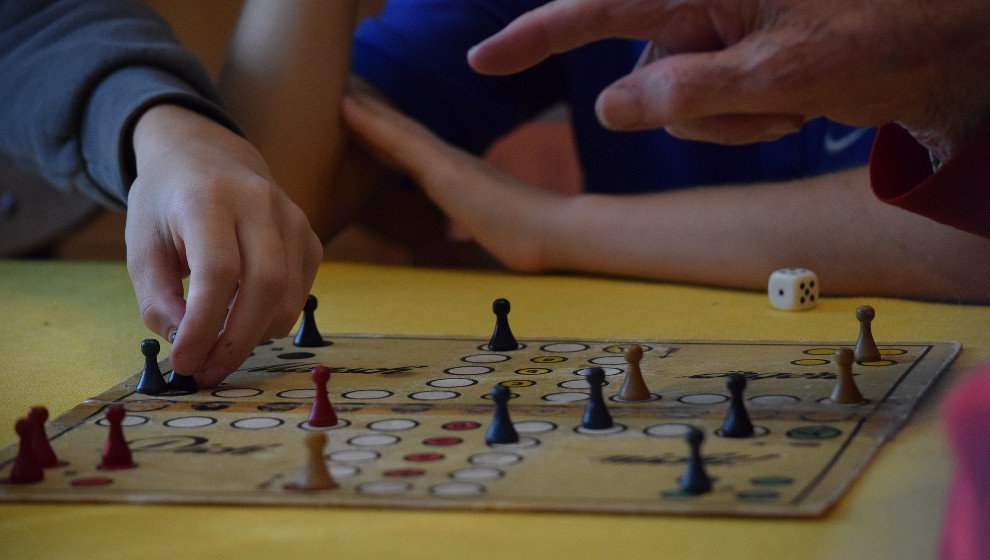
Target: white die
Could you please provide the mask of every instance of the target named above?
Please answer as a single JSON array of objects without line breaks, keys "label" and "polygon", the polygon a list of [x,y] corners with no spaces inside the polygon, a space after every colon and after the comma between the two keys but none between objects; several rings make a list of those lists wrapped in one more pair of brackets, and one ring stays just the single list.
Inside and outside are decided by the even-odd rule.
[{"label": "white die", "polygon": [[819,298],[819,283],[817,277],[813,271],[802,268],[787,268],[774,271],[769,278],[768,287],[768,297],[774,308],[785,310],[796,310],[807,309],[815,306]]}]

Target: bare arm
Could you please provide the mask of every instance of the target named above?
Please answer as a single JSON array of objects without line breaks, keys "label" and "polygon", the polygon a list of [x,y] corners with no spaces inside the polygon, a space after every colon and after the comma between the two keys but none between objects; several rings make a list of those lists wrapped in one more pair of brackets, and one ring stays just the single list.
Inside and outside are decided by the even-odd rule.
[{"label": "bare arm", "polygon": [[345,143],[338,116],[339,103],[345,88],[350,61],[350,45],[357,16],[358,0],[281,0],[277,1],[247,0],[230,45],[221,78],[221,91],[233,115],[242,125],[247,136],[265,157],[273,175],[294,202],[302,208],[319,236],[324,239],[336,231],[359,204],[361,191],[344,188],[337,178]]},{"label": "bare arm", "polygon": [[990,241],[930,221],[875,201],[864,187],[868,180],[865,168],[784,183],[704,188],[646,195],[608,196],[599,195],[561,196],[539,190],[508,177],[474,157],[437,139],[423,127],[384,105],[362,98],[347,98],[343,113],[348,126],[382,157],[411,175],[437,204],[508,267],[523,271],[566,270],[592,272],[762,290],[771,271],[784,266],[808,266],[818,273],[828,293],[990,301],[990,289],[973,279],[990,273]]}]

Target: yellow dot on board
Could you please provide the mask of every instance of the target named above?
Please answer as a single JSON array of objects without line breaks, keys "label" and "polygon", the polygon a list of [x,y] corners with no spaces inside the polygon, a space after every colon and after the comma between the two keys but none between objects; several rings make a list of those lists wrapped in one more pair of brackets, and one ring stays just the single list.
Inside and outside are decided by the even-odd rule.
[{"label": "yellow dot on board", "polygon": [[830,363],[829,360],[819,359],[801,359],[790,362],[794,365],[811,366],[820,365],[824,365]]},{"label": "yellow dot on board", "polygon": [[805,354],[812,355],[833,355],[837,349],[834,348],[815,348],[809,349],[804,351]]},{"label": "yellow dot on board", "polygon": [[551,373],[553,370],[549,368],[523,368],[515,371],[516,374],[525,375],[541,375]]},{"label": "yellow dot on board", "polygon": [[500,383],[503,386],[512,388],[519,387],[527,387],[531,386],[535,384],[535,382],[531,380],[508,380]]},{"label": "yellow dot on board", "polygon": [[559,363],[567,360],[565,357],[557,356],[540,356],[532,359],[531,361],[535,363]]}]

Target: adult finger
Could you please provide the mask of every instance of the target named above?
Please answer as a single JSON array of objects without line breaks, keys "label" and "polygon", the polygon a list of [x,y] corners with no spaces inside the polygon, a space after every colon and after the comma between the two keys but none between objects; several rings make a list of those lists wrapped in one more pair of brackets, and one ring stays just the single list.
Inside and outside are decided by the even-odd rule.
[{"label": "adult finger", "polygon": [[238,286],[241,264],[233,224],[215,224],[209,219],[193,220],[182,233],[190,275],[185,314],[179,328],[171,350],[171,359],[173,367],[177,372],[188,375],[202,372],[208,357],[225,323],[229,308]]},{"label": "adult finger", "polygon": [[468,53],[468,63],[479,73],[502,75],[518,72],[530,67],[554,54],[558,54],[600,39],[628,35],[630,23],[640,23],[647,14],[652,18],[661,13],[669,2],[639,1],[616,2],[612,0],[557,0],[544,5],[518,17],[499,32],[471,48]]},{"label": "adult finger", "polygon": [[702,141],[730,145],[737,145],[771,141],[786,135],[799,131],[806,121],[802,115],[772,114],[744,115],[734,114],[710,117],[669,125],[664,129],[671,135],[684,140]]}]

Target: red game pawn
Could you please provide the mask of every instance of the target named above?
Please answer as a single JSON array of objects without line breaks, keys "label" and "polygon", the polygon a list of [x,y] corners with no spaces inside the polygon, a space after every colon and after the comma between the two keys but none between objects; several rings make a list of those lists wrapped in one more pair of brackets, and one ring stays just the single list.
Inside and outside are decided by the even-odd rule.
[{"label": "red game pawn", "polygon": [[108,470],[116,470],[133,468],[135,466],[131,458],[131,454],[122,430],[122,422],[126,414],[124,409],[120,404],[107,407],[105,415],[107,421],[110,425],[108,439],[102,455],[101,469]]},{"label": "red game pawn", "polygon": [[48,439],[45,429],[45,423],[49,416],[47,409],[41,405],[31,408],[27,418],[34,424],[34,429],[32,435],[32,440],[33,450],[40,465],[44,468],[53,468],[63,466],[65,463],[60,462],[54,452]]},{"label": "red game pawn", "polygon": [[317,366],[311,370],[311,378],[316,386],[316,392],[308,421],[309,425],[313,427],[327,427],[336,425],[338,421],[336,414],[331,404],[327,395],[327,387],[330,377],[330,373],[328,368],[324,366]]},{"label": "red game pawn", "polygon": [[37,482],[43,480],[43,470],[41,465],[38,461],[33,448],[32,435],[36,428],[33,422],[26,418],[22,418],[15,423],[15,430],[19,438],[19,450],[7,482],[11,484],[25,484]]}]

